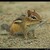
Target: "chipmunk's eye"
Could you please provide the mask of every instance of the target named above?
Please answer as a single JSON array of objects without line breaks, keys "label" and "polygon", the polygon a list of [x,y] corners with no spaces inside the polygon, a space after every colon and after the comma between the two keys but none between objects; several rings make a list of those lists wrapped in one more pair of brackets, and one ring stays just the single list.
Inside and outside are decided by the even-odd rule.
[{"label": "chipmunk's eye", "polygon": [[35,16],[31,16],[31,18],[36,19],[36,17]]},{"label": "chipmunk's eye", "polygon": [[31,18],[36,19],[36,16],[35,16],[31,14],[30,16]]}]

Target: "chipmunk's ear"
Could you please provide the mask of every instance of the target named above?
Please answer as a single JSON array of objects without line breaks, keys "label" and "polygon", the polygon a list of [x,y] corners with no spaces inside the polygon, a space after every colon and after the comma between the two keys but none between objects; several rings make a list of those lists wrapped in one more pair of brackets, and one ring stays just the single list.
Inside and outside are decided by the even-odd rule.
[{"label": "chipmunk's ear", "polygon": [[26,11],[29,12],[30,12],[30,10]]},{"label": "chipmunk's ear", "polygon": [[28,18],[31,14],[31,11],[29,10],[27,10]]},{"label": "chipmunk's ear", "polygon": [[29,10],[27,10],[27,13],[30,14],[32,12]]}]

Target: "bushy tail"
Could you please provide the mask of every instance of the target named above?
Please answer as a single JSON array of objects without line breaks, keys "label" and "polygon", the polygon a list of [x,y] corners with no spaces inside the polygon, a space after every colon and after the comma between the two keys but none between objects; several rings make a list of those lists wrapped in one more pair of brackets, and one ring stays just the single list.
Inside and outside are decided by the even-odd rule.
[{"label": "bushy tail", "polygon": [[10,30],[10,26],[7,24],[2,24],[1,27],[2,30],[5,30],[9,32]]}]

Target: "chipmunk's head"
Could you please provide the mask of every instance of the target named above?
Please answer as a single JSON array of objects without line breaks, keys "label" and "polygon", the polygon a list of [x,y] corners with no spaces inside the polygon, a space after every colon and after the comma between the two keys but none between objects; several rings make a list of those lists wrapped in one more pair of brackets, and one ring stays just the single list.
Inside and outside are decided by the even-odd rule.
[{"label": "chipmunk's head", "polygon": [[28,17],[34,18],[32,19],[37,20],[41,22],[42,21],[40,16],[35,10],[34,8],[32,12],[32,10],[29,10],[27,11]]}]

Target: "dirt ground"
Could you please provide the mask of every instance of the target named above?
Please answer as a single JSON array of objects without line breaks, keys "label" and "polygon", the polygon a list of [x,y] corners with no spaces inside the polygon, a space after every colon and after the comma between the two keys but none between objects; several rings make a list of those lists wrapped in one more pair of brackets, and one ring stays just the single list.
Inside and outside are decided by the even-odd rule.
[{"label": "dirt ground", "polygon": [[[0,2],[0,48],[50,48],[50,2]],[[11,24],[14,19],[18,17],[23,13],[26,14],[26,13],[29,8],[31,11],[31,9],[35,9],[38,14],[42,17],[42,20],[45,20],[45,18],[48,18],[47,22],[41,26],[39,26],[39,27],[35,29],[35,34],[37,38],[38,39],[31,39],[27,40],[30,42],[26,43],[26,40],[24,40],[23,36],[11,36],[8,34],[10,33],[5,30],[2,30],[1,27],[2,24],[5,23],[9,25],[10,24]],[[2,35],[1,36],[1,34],[2,34]],[[6,35],[3,35],[4,34]],[[10,37],[11,37],[11,38],[10,39]]]}]

